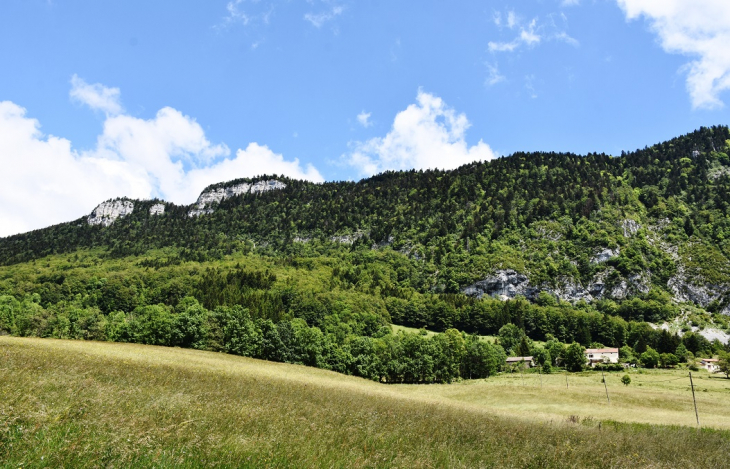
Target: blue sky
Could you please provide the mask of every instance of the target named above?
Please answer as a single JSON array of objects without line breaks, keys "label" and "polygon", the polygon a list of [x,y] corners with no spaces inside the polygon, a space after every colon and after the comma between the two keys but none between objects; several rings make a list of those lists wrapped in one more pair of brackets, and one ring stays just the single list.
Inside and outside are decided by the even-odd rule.
[{"label": "blue sky", "polygon": [[0,192],[0,237],[69,220],[90,212],[101,201],[114,196],[159,197],[179,203],[192,203],[202,188],[213,182],[273,172],[316,181],[357,179],[388,169],[453,167],[520,151],[606,152],[614,155],[689,132],[703,125],[728,124],[730,115],[726,103],[730,96],[730,3],[725,0],[604,0],[476,1],[230,0],[199,2],[4,0],[0,10],[0,161],[7,170]]}]

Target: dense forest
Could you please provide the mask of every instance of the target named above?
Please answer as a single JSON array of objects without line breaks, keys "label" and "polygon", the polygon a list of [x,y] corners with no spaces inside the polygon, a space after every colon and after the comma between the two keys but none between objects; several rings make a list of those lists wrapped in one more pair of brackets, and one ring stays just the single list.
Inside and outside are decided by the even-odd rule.
[{"label": "dense forest", "polygon": [[[21,335],[126,341],[206,349],[326,368],[388,382],[446,382],[461,378],[489,376],[500,369],[506,355],[532,354],[548,367],[564,364],[571,343],[623,347],[623,356],[653,354],[678,357],[715,354],[727,346],[702,334],[703,328],[727,331],[730,306],[730,132],[727,127],[712,127],[619,156],[601,154],[521,153],[452,170],[388,172],[357,182],[310,183],[272,175],[212,185],[203,194],[261,181],[278,181],[276,190],[236,194],[211,203],[207,211],[191,217],[191,207],[158,201],[129,201],[133,210],[107,226],[82,219],[0,240],[0,331]],[[390,323],[424,331],[392,333]]]}]

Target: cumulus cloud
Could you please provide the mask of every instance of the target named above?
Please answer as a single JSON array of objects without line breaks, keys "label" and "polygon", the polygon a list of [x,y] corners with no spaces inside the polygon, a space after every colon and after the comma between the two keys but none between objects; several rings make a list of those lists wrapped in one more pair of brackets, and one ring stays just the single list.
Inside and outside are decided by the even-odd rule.
[{"label": "cumulus cloud", "polygon": [[690,2],[682,0],[617,0],[629,21],[644,16],[648,21],[653,32],[657,35],[662,48],[669,53],[678,53],[697,58],[682,68],[687,74],[687,87],[694,108],[719,108],[725,106],[719,97],[720,93],[730,88],[730,10],[730,2],[718,0],[697,0]]},{"label": "cumulus cloud", "polygon": [[87,105],[92,109],[101,111],[109,115],[113,115],[120,114],[123,110],[120,100],[120,90],[117,88],[109,88],[97,83],[95,84],[89,84],[74,74],[71,80],[71,89],[68,95],[75,101]]},{"label": "cumulus cloud", "polygon": [[372,175],[386,170],[417,169],[437,168],[442,169],[452,169],[471,162],[491,160],[496,155],[487,144],[480,140],[476,145],[470,146],[465,142],[465,132],[471,126],[465,114],[458,114],[440,98],[419,89],[416,102],[397,114],[392,127],[386,136],[373,138],[364,142],[351,142],[351,151],[343,157],[348,164],[354,167],[363,175]]},{"label": "cumulus cloud", "polygon": [[360,124],[364,127],[366,128],[372,126],[372,122],[369,120],[371,116],[371,113],[363,111],[359,114],[357,115],[357,119]]},{"label": "cumulus cloud", "polygon": [[[82,151],[75,149],[69,140],[42,134],[39,121],[26,115],[26,110],[13,102],[0,102],[0,163],[3,168],[3,182],[0,186],[0,237],[75,219],[88,213],[101,201],[115,197],[149,198],[158,197],[180,204],[192,203],[203,188],[210,184],[236,178],[276,173],[299,179],[321,182],[324,178],[311,164],[303,167],[297,159],[287,160],[264,145],[249,143],[245,150],[239,149],[233,157],[227,145],[210,143],[202,128],[194,119],[170,107],[162,108],[152,119],[143,119],[123,114],[112,115],[108,112],[94,148]],[[100,105],[90,106],[95,109],[102,109]]]}]

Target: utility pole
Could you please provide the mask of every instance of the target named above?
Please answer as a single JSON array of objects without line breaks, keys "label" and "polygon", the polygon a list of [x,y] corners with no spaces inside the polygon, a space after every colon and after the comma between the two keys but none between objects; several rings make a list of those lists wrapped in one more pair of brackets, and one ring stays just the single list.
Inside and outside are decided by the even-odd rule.
[{"label": "utility pole", "polygon": [[607,388],[607,384],[605,378],[605,376],[603,368],[601,369],[602,373],[602,377],[605,389],[608,402],[610,405],[610,399]]},{"label": "utility pole", "polygon": [[693,399],[698,429],[700,428],[700,424],[696,402],[695,394],[691,372],[689,372],[689,376],[691,385]]}]

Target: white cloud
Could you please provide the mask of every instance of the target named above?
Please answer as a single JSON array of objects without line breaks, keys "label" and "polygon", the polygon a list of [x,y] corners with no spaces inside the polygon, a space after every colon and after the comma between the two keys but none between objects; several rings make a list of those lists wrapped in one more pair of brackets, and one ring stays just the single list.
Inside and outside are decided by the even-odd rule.
[{"label": "white cloud", "polygon": [[643,16],[649,21],[651,28],[657,35],[662,48],[669,53],[678,53],[698,58],[686,64],[682,71],[687,71],[687,87],[694,108],[719,108],[725,106],[719,97],[720,93],[730,88],[730,19],[730,2],[725,0],[664,0],[660,1],[648,0],[617,0],[629,21]]},{"label": "white cloud", "polygon": [[[524,45],[529,47],[537,44],[541,41],[542,37],[537,31],[537,20],[533,19],[526,27],[520,27],[520,32],[516,38],[509,42],[498,42],[490,41],[488,44],[488,48],[490,52],[511,52]],[[508,25],[512,30],[516,25],[516,19],[513,18],[511,23],[509,20],[512,14],[512,11],[508,17]]]},{"label": "white cloud", "polygon": [[468,146],[465,140],[465,134],[470,125],[468,120],[464,114],[458,114],[446,105],[441,98],[419,90],[416,102],[397,114],[391,129],[385,137],[374,138],[366,141],[351,143],[351,152],[343,157],[348,164],[358,169],[362,175],[371,175],[387,170],[439,168],[444,169],[452,169],[471,162],[491,160],[496,156],[489,146],[480,140],[476,145]]},{"label": "white cloud", "polygon": [[251,21],[251,17],[244,11],[240,7],[244,0],[235,0],[227,3],[226,8],[228,15],[224,19],[224,24],[239,23],[246,25]]},{"label": "white cloud", "polygon": [[487,63],[486,65],[489,72],[489,74],[485,82],[486,85],[492,86],[505,80],[505,76],[500,73],[498,67],[496,63],[492,64]]},{"label": "white cloud", "polygon": [[511,29],[513,29],[517,26],[518,22],[518,20],[517,16],[514,11],[509,11],[507,14],[507,27]]},{"label": "white cloud", "polygon": [[572,6],[576,6],[580,4],[580,0],[562,0],[561,2],[561,6],[565,7]]},{"label": "white cloud", "polygon": [[308,13],[304,15],[304,19],[309,22],[315,27],[319,28],[329,21],[340,15],[344,10],[343,6],[334,5],[330,10],[318,13]]},{"label": "white cloud", "polygon": [[85,104],[92,109],[101,111],[109,115],[113,115],[120,114],[123,110],[120,101],[120,90],[117,88],[109,88],[99,84],[89,84],[75,74],[71,77],[71,89],[69,94],[72,100]]},{"label": "white cloud", "polygon": [[87,151],[75,150],[69,140],[42,134],[38,120],[26,116],[26,110],[11,101],[0,102],[0,164],[3,168],[3,182],[0,186],[0,236],[5,236],[75,219],[89,213],[98,203],[110,198],[124,196],[135,198],[159,197],[180,204],[192,203],[203,188],[210,184],[233,179],[274,173],[317,182],[323,181],[321,174],[311,165],[302,166],[297,159],[287,160],[264,145],[252,143],[231,157],[227,145],[208,142],[202,127],[195,120],[172,108],[162,108],[152,119],[142,119],[123,114],[107,116],[95,148]]},{"label": "white cloud", "polygon": [[562,31],[552,36],[553,39],[564,42],[572,46],[577,47],[579,46],[579,42],[574,38],[568,35],[566,32]]},{"label": "white cloud", "polygon": [[[226,15],[220,24],[214,26],[215,29],[224,30],[235,24],[240,24],[244,26],[259,24],[269,25],[270,18],[274,12],[275,4],[271,3],[262,2],[259,0],[231,0],[226,5]],[[243,4],[248,3],[248,5]]]},{"label": "white cloud", "polygon": [[535,80],[535,76],[531,74],[532,75],[526,75],[525,78],[525,87],[529,93],[530,97],[534,99],[538,97],[534,84]]},{"label": "white cloud", "polygon": [[359,114],[357,115],[357,119],[360,124],[364,127],[366,128],[372,126],[372,122],[369,120],[371,116],[371,113],[363,111]]}]

